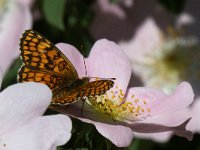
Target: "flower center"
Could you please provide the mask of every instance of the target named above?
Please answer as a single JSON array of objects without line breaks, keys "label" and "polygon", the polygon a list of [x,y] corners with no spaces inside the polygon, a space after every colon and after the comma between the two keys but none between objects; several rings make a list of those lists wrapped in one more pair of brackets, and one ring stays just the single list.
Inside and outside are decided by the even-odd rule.
[{"label": "flower center", "polygon": [[159,78],[165,82],[167,82],[174,83],[174,87],[170,90],[174,90],[175,86],[181,81],[185,80],[190,81],[199,81],[200,77],[200,70],[196,68],[200,65],[200,49],[197,44],[194,38],[187,39],[181,38],[177,38],[175,39],[171,39],[164,44],[161,53],[160,57],[155,57],[154,72],[158,74]]},{"label": "flower center", "polygon": [[138,120],[141,120],[149,116],[150,110],[151,109],[147,107],[147,101],[143,99],[143,100],[137,98],[133,95],[130,97],[126,98],[124,93],[120,88],[119,90],[117,86],[116,88],[115,86],[116,90],[108,91],[110,92],[103,95],[89,98],[89,104],[97,111],[109,116],[114,120],[130,122]]},{"label": "flower center", "polygon": [[151,54],[145,55],[145,56],[142,61],[138,62],[137,63],[138,72],[141,77],[147,86],[149,86],[163,89],[163,91],[170,94],[173,90],[174,91],[178,83],[184,80],[188,80],[191,84],[195,85],[200,86],[200,69],[198,69],[200,66],[200,48],[198,44],[196,39],[193,37],[184,38],[182,37],[169,37],[171,38],[166,38],[162,45],[154,49]]}]

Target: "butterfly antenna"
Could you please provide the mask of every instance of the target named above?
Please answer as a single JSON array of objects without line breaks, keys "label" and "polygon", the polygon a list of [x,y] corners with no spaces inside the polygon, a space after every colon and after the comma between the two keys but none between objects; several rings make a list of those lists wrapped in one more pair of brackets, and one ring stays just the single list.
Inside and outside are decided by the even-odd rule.
[{"label": "butterfly antenna", "polygon": [[85,60],[84,56],[85,56],[83,49],[83,46],[81,44],[81,51],[83,55],[83,60],[85,68],[85,74],[87,78],[87,69]]},{"label": "butterfly antenna", "polygon": [[94,77],[90,77],[90,79],[94,79],[92,78],[99,80],[116,80],[116,78],[104,78]]}]

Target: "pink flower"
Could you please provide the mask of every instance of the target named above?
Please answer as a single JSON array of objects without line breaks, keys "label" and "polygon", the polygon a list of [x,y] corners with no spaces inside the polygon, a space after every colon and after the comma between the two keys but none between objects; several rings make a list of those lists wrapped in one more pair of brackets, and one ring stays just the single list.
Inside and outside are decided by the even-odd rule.
[{"label": "pink flower", "polygon": [[[195,133],[200,133],[200,127],[199,129],[200,123],[199,115],[200,111],[200,100],[198,99],[197,99],[193,102],[192,106],[188,107],[188,108],[178,112],[179,116],[184,116],[188,117],[192,116],[192,119],[190,121],[187,126],[187,129],[190,130]],[[168,141],[173,134],[173,132],[172,132],[168,131],[170,132],[147,134],[139,133],[135,133],[135,136],[138,138],[149,139],[153,140],[157,142],[164,142]]]},{"label": "pink flower", "polygon": [[[161,89],[167,93],[172,93],[176,87],[179,82],[186,80],[190,82],[194,88],[195,93],[197,102],[193,102],[192,106],[179,112],[180,116],[185,116],[189,117],[192,116],[191,120],[188,124],[187,129],[196,132],[200,132],[200,120],[195,113],[200,107],[199,102],[199,88],[200,84],[198,75],[200,70],[198,68],[200,64],[199,61],[200,56],[199,49],[199,45],[198,40],[193,36],[189,37],[179,36],[181,35],[175,37],[164,34],[161,30],[157,25],[153,19],[149,18],[143,23],[137,31],[136,35],[130,41],[124,42],[120,42],[119,44],[125,51],[131,62],[132,69],[134,74],[139,77],[142,82],[145,86],[157,88]],[[154,141],[162,142],[166,141],[172,136],[172,132],[166,132],[168,133],[150,134],[136,134],[136,137],[149,138],[156,140]]]},{"label": "pink flower", "polygon": [[0,128],[0,149],[3,150],[40,150],[56,150],[57,145],[62,145],[66,143],[70,139],[72,126],[71,120],[67,116],[63,115],[56,115],[42,116],[50,103],[52,97],[52,93],[50,89],[45,85],[37,83],[30,83],[22,83],[13,85],[7,88],[0,93],[0,121],[1,119]]},{"label": "pink flower", "polygon": [[[172,131],[176,134],[187,138],[191,141],[192,135],[190,131],[186,131],[185,127],[189,121],[191,117],[179,116],[178,112],[186,108],[193,101],[194,93],[189,83],[183,82],[178,86],[173,94],[167,95],[161,91],[154,89],[142,87],[132,87],[127,90],[131,74],[131,67],[127,58],[119,46],[118,46],[113,42],[103,39],[95,43],[88,58],[86,58],[86,63],[88,75],[94,77],[107,78],[116,77],[115,85],[107,94],[93,98],[88,98],[87,103],[84,105],[83,116],[81,116],[81,109],[82,103],[81,101],[71,104],[66,108],[56,108],[57,111],[73,116],[85,122],[94,124],[99,133],[107,138],[119,147],[123,147],[127,146],[131,143],[134,133],[134,132],[145,133],[156,133]],[[84,65],[82,55],[71,45],[61,43],[56,45],[69,59],[76,68],[80,78],[86,75],[85,74]]]},{"label": "pink flower", "polygon": [[5,73],[15,58],[16,59],[19,55],[19,40],[21,36],[25,29],[29,29],[31,27],[32,21],[29,4],[30,4],[31,0],[27,1],[28,0],[1,0],[0,5],[0,19],[1,17],[0,24],[0,67],[2,68],[3,74]]},{"label": "pink flower", "polygon": [[[114,15],[123,20],[124,18],[125,20],[126,16],[125,11],[119,6],[121,5],[117,5],[112,3],[108,0],[98,0],[97,2],[97,6],[94,7],[98,7],[98,11],[100,8],[100,12],[102,12],[104,14],[110,15]],[[124,0],[119,3],[121,3],[125,6],[127,7],[131,7],[133,5],[133,1],[131,0]]]}]

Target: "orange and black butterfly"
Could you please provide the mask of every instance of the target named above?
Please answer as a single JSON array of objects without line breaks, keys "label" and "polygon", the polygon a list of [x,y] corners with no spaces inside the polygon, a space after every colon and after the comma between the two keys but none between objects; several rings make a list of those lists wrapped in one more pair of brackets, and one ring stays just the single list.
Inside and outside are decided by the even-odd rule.
[{"label": "orange and black butterfly", "polygon": [[19,70],[18,79],[19,82],[26,82],[31,81],[36,82],[43,83],[49,86],[53,92],[52,105],[66,105],[74,102],[78,100],[84,100],[85,98],[103,94],[111,88],[113,87],[114,83],[113,79],[98,80],[89,82],[90,78],[88,77],[79,78],[77,72],[72,64],[68,59],[59,49],[43,36],[35,31],[31,30],[27,30],[23,35],[20,42],[20,48],[23,64]]}]

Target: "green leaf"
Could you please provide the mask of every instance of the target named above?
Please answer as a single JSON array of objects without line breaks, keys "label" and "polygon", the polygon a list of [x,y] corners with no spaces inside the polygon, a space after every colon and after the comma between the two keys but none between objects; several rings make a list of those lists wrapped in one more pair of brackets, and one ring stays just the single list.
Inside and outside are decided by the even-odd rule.
[{"label": "green leaf", "polygon": [[65,150],[63,148],[59,147],[57,147],[57,150]]},{"label": "green leaf", "polygon": [[110,0],[111,3],[115,4],[119,3],[119,0]]},{"label": "green leaf", "polygon": [[17,81],[17,77],[18,71],[20,67],[22,64],[22,62],[20,58],[19,58],[15,60],[13,64],[12,64],[10,68],[5,75],[3,80],[2,82],[2,86],[1,90],[2,90],[9,86],[10,85],[15,84]]},{"label": "green leaf", "polygon": [[53,25],[58,28],[58,29],[63,30],[65,29],[64,20],[64,12],[66,1],[67,0],[43,0],[43,9],[44,15],[49,24]]},{"label": "green leaf", "polygon": [[139,139],[134,139],[127,149],[128,150],[140,150],[140,146],[141,142]]}]

